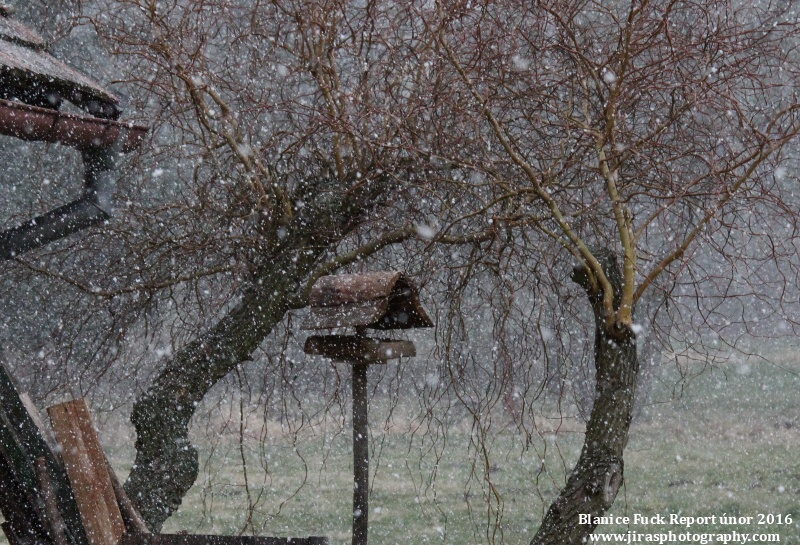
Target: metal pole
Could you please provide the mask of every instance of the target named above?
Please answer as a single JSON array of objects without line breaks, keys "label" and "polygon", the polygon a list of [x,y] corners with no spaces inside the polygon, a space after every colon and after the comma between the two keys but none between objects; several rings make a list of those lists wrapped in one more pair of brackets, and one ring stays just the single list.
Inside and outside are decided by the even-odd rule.
[{"label": "metal pole", "polygon": [[369,475],[368,417],[367,406],[367,373],[368,363],[352,363],[353,431],[353,453],[354,479],[353,504],[352,545],[368,545],[368,497]]}]

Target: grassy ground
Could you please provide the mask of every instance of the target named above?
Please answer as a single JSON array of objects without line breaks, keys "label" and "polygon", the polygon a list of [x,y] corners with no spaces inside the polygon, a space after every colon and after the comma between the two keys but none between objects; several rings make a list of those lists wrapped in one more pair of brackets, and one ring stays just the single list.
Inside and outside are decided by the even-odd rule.
[{"label": "grassy ground", "polygon": [[[678,513],[684,516],[792,514],[794,524],[773,527],[709,525],[692,531],[778,532],[785,544],[800,541],[800,396],[800,365],[791,351],[776,356],[777,364],[742,358],[708,369],[691,380],[682,380],[677,368],[665,364],[652,387],[653,402],[637,416],[626,456],[626,482],[611,513],[630,516]],[[445,445],[432,436],[411,438],[401,423],[385,432],[374,430],[373,445],[382,442],[371,498],[370,528],[372,544],[458,543],[528,543],[545,509],[563,481],[564,465],[571,466],[577,456],[581,438],[576,423],[565,422],[560,433],[544,433],[526,449],[520,436],[507,431],[493,436],[487,474],[495,490],[488,489],[484,476],[484,459],[469,448],[472,437],[468,426],[449,428]],[[346,433],[330,439],[319,429],[293,448],[284,437],[268,439],[264,451],[246,451],[252,474],[263,481],[251,483],[250,500],[260,502],[249,529],[267,535],[328,535],[334,544],[349,543],[351,488],[350,440]],[[247,493],[242,485],[239,445],[221,443],[204,472],[204,481],[193,488],[183,508],[168,522],[169,531],[239,533],[247,524]],[[638,525],[629,527],[609,526],[601,531],[659,532],[680,527]],[[269,478],[254,469],[268,455]],[[702,370],[695,364],[681,370],[690,375]],[[542,472],[540,459],[545,458],[548,470]],[[306,484],[293,494],[305,477]]]},{"label": "grassy ground", "polygon": [[[653,403],[641,410],[635,422],[626,455],[626,481],[611,514],[628,516],[678,513],[683,516],[789,514],[795,522],[782,526],[714,525],[691,528],[698,532],[778,532],[783,543],[800,543],[800,363],[792,351],[775,356],[776,364],[741,358],[706,370],[690,381],[682,381],[675,367],[665,364],[652,387]],[[410,434],[407,422],[397,421],[386,429],[372,428],[374,483],[370,499],[370,542],[375,544],[472,543],[528,544],[547,505],[563,482],[564,469],[575,461],[582,437],[575,421],[562,422],[557,434],[552,423],[542,419],[542,434],[526,447],[522,436],[508,431],[491,435],[488,460],[474,449],[476,437],[466,423],[450,423],[444,442],[434,429]],[[186,530],[193,533],[250,533],[291,536],[328,535],[332,544],[349,543],[352,480],[349,435],[332,425],[312,427],[296,436],[279,431],[258,438],[260,426],[253,426],[243,452],[248,466],[248,488],[243,485],[242,452],[234,434],[218,436],[213,426],[196,438],[206,455],[199,480],[163,531]],[[102,436],[122,477],[128,472],[132,458],[130,431],[106,428]],[[680,531],[679,526],[604,526],[603,532],[635,530],[641,532]],[[701,369],[695,365],[682,370],[693,373]]]},{"label": "grassy ground", "polygon": [[[712,525],[691,528],[692,532],[779,532],[783,543],[797,543],[800,539],[800,426],[800,366],[794,353],[785,353],[775,358],[776,364],[741,359],[719,366],[692,380],[681,398],[671,403],[650,406],[635,425],[626,456],[627,485],[624,496],[617,501],[612,513],[624,515],[679,513],[690,516],[717,515],[755,516],[760,513],[791,515],[794,522],[789,525]],[[656,398],[667,398],[667,390],[675,384],[674,373],[665,373],[663,381],[656,390]],[[666,526],[638,526],[630,528],[639,531],[661,531],[679,528]],[[612,526],[609,531],[628,530]]]}]

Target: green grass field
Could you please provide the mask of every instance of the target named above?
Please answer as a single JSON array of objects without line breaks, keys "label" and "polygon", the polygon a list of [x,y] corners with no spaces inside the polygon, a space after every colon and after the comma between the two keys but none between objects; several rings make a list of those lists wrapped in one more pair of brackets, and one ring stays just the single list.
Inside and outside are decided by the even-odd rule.
[{"label": "green grass field", "polygon": [[[626,456],[626,481],[610,514],[626,516],[663,514],[756,516],[761,513],[793,516],[793,524],[766,526],[713,525],[690,528],[694,532],[779,532],[782,543],[800,543],[800,362],[793,351],[785,351],[771,363],[743,358],[707,369],[690,381],[682,381],[675,367],[665,364],[656,375],[651,394],[653,402],[641,409],[634,424]],[[395,410],[391,425],[385,426],[381,407],[371,407],[374,478],[370,502],[370,542],[376,545],[432,543],[473,544],[497,543],[524,544],[533,536],[544,510],[563,483],[565,470],[575,462],[582,437],[579,424],[572,418],[557,423],[541,418],[539,434],[526,447],[523,435],[498,429],[486,438],[488,454],[475,450],[476,438],[468,421],[450,422],[445,436],[433,428],[417,427],[413,434],[401,408]],[[163,531],[294,536],[327,535],[333,544],[350,543],[352,473],[349,428],[325,420],[294,434],[274,423],[265,434],[259,422],[249,422],[243,449],[237,440],[238,419],[231,417],[195,430],[195,441],[201,448],[201,477]],[[100,432],[121,477],[127,474],[133,457],[131,432],[108,423]],[[604,526],[599,532],[679,532],[680,526]],[[243,456],[247,463],[248,487],[244,487]],[[700,369],[696,365],[683,370],[692,374]]]},{"label": "green grass field", "polygon": [[[800,363],[791,350],[774,358],[776,364],[743,358],[707,369],[691,380],[683,380],[674,366],[664,364],[652,386],[652,403],[642,409],[635,422],[626,455],[626,480],[611,515],[679,514],[683,516],[780,514],[793,516],[793,524],[766,526],[711,525],[691,528],[692,532],[778,532],[783,543],[800,543]],[[526,449],[521,435],[502,430],[487,439],[491,443],[488,461],[473,449],[475,438],[466,422],[450,427],[443,442],[434,429],[412,435],[398,418],[388,429],[381,429],[380,407],[373,407],[374,482],[370,500],[370,542],[375,544],[486,543],[524,544],[530,540],[546,507],[563,482],[565,469],[575,461],[581,441],[580,426],[570,418],[560,423],[561,431],[556,433],[554,424],[542,420],[542,432]],[[239,443],[233,439],[215,441],[215,451],[203,467],[201,478],[164,530],[218,533],[254,532],[265,535],[328,535],[334,544],[349,543],[352,480],[348,431],[330,437],[331,429],[311,428],[296,438],[294,445],[284,432],[246,441],[245,456],[248,461],[249,493],[244,484]],[[678,532],[680,526],[606,526],[599,531]],[[691,375],[701,370],[696,364],[682,370]],[[247,508],[249,502],[257,506],[251,513]],[[116,460],[124,472],[125,460]]]}]

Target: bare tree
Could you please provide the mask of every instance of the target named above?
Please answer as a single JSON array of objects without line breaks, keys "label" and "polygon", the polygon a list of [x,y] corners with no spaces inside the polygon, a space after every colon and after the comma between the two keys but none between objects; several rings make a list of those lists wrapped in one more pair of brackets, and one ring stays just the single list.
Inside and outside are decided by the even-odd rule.
[{"label": "bare tree", "polygon": [[[214,294],[196,299],[199,311],[207,303],[216,310],[204,318],[206,331],[180,344],[133,408],[132,420],[137,430],[137,457],[126,486],[152,528],[159,528],[194,482],[198,473],[197,453],[187,438],[189,420],[210,388],[249,357],[290,309],[303,307],[309,287],[317,277],[369,256],[390,244],[421,237],[409,208],[395,204],[424,191],[432,174],[425,150],[437,136],[421,128],[436,106],[426,93],[428,73],[420,57],[428,54],[412,35],[423,28],[410,11],[391,4],[350,5],[325,2],[309,3],[152,2],[138,1],[85,4],[86,16],[124,64],[132,88],[141,87],[147,110],[156,110],[154,132],[166,140],[153,142],[156,162],[165,161],[152,175],[160,184],[171,178],[190,192],[183,201],[169,201],[160,209],[131,218],[114,230],[137,263],[149,263],[133,276],[125,265],[112,275],[122,287],[96,287],[95,292],[113,298],[133,292],[173,298],[179,285],[192,284]],[[456,229],[436,237],[441,242],[458,243],[492,238],[493,229]]]},{"label": "bare tree", "polygon": [[646,292],[702,267],[700,256],[717,253],[747,260],[730,238],[729,226],[777,212],[793,227],[798,217],[784,199],[789,198],[776,173],[782,151],[800,129],[792,52],[797,29],[792,10],[770,4],[740,5],[729,2],[634,1],[630,2],[542,2],[440,3],[424,16],[442,63],[442,75],[452,81],[450,112],[473,120],[463,136],[475,135],[468,157],[457,148],[441,153],[453,162],[478,164],[518,202],[512,211],[573,256],[576,264],[571,279],[586,291],[594,316],[596,392],[581,454],[562,492],[549,509],[532,544],[583,543],[596,524],[578,524],[578,514],[600,517],[612,504],[623,481],[624,456],[639,371],[635,339],[638,328],[634,309]]}]

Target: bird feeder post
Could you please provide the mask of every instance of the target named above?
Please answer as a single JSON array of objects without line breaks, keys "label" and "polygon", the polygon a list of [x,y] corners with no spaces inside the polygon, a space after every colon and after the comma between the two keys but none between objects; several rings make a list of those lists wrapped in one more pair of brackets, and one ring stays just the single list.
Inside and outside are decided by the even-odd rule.
[{"label": "bird feeder post", "polygon": [[401,329],[417,327],[431,327],[433,324],[419,303],[416,287],[400,272],[381,272],[358,275],[343,275],[323,277],[316,282],[310,295],[311,313],[302,326],[306,329],[328,329],[351,326],[356,328],[356,335],[334,335],[312,336],[307,339],[304,350],[308,354],[320,355],[351,365],[352,395],[353,467],[354,471],[352,545],[368,545],[369,484],[369,443],[367,389],[368,384],[367,373],[369,364],[384,364],[389,360],[404,356],[411,357],[416,355],[414,344],[409,341],[390,339],[375,339],[367,337],[365,329]]},{"label": "bird feeder post", "polygon": [[[369,507],[368,503],[369,487],[369,455],[368,422],[367,375],[368,363],[354,359],[351,366],[352,390],[352,414],[354,487],[353,492],[353,502],[352,545],[366,545],[368,541],[368,521]],[[366,328],[359,327],[356,336],[366,338]]]}]

